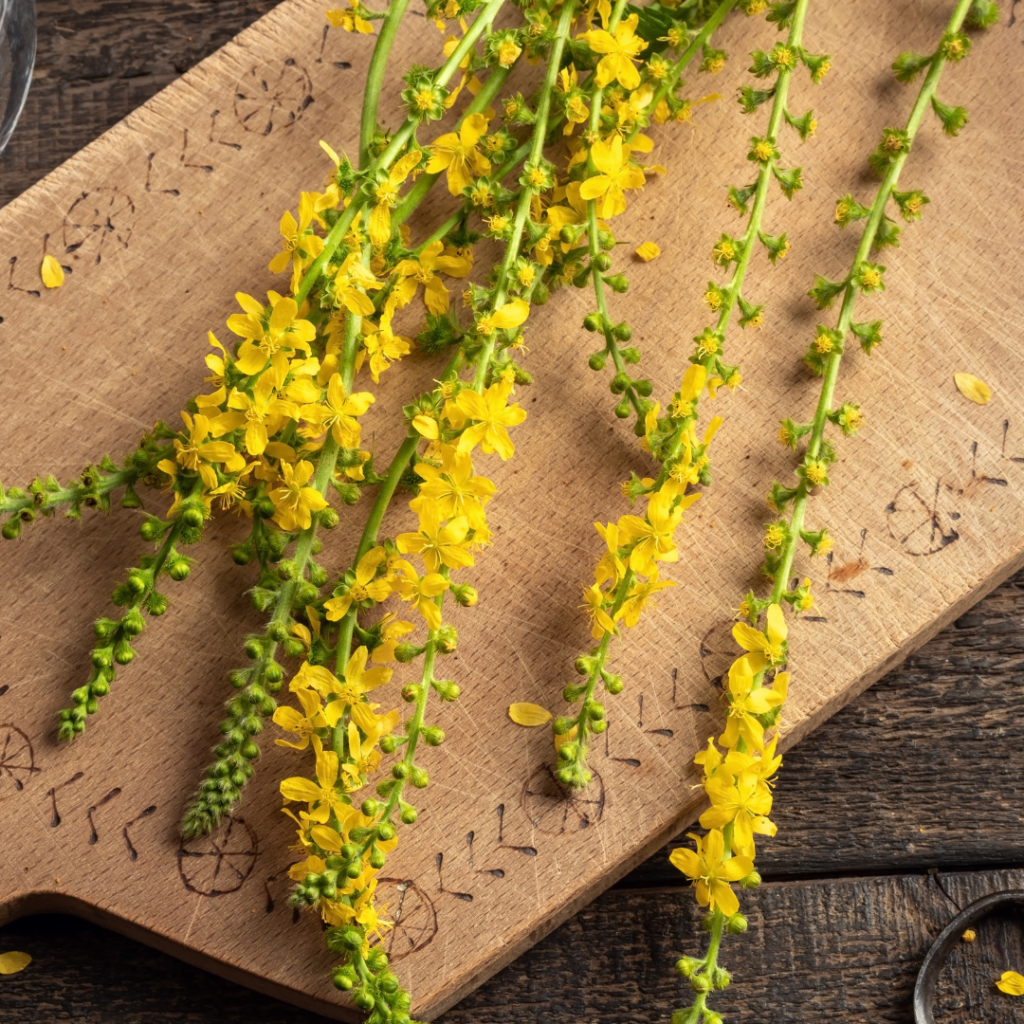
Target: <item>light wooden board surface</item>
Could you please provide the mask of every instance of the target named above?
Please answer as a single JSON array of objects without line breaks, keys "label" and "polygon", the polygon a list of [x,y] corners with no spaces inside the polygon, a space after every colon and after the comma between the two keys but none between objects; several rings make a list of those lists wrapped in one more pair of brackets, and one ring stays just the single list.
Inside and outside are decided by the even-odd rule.
[{"label": "light wooden board surface", "polygon": [[[450,738],[424,760],[434,780],[380,887],[398,924],[387,943],[423,1017],[435,1015],[571,914],[700,812],[691,757],[720,726],[729,609],[755,580],[766,489],[791,463],[774,438],[779,417],[809,418],[817,390],[797,365],[820,317],[804,295],[816,272],[842,277],[857,239],[830,226],[836,196],[873,190],[863,163],[882,126],[903,122],[912,97],[884,72],[899,49],[928,47],[948,15],[945,2],[814,4],[805,43],[834,57],[825,86],[794,85],[793,109],[814,105],[820,132],[802,151],[791,134],[781,144],[788,163],[802,163],[808,188],[791,203],[773,194],[765,229],[789,232],[794,252],[774,271],[759,255],[748,278],[747,297],[769,302],[766,328],[730,339],[746,389],[720,399],[715,482],[684,528],[686,553],[656,611],[617,646],[613,666],[629,680],[592,759],[599,780],[585,797],[566,802],[549,779],[549,736],[513,726],[504,715],[512,698],[556,706],[574,657],[589,641],[574,606],[601,542],[588,524],[625,512],[617,482],[646,459],[612,415],[605,379],[586,370],[585,293],[559,293],[536,317],[527,337],[537,385],[518,396],[529,412],[513,462],[486,466],[501,491],[492,508],[497,543],[478,562],[479,606],[456,615],[462,643],[444,671],[463,685],[463,700],[433,714]],[[232,564],[223,544],[244,531],[235,520],[214,526],[190,581],[167,586],[174,607],[148,630],[86,735],[69,748],[54,741],[54,715],[86,673],[92,618],[109,610],[108,592],[147,547],[137,538],[138,513],[39,524],[0,551],[7,598],[0,613],[0,898],[6,918],[46,908],[70,908],[219,972],[328,1015],[345,1016],[315,919],[287,908],[290,823],[278,812],[277,781],[298,769],[300,756],[269,745],[235,819],[216,838],[180,845],[175,826],[216,741],[215,723],[246,633],[261,621],[243,596],[254,576]],[[266,290],[280,210],[324,177],[318,138],[351,148],[371,41],[322,32],[322,0],[286,2],[0,213],[0,245],[8,277],[0,302],[0,473],[9,485],[46,471],[67,479],[103,450],[119,456],[156,417],[170,419],[201,383],[206,329],[222,330],[235,290]],[[933,197],[925,217],[886,258],[888,291],[861,302],[858,319],[885,318],[887,339],[870,359],[851,352],[837,397],[861,402],[869,425],[843,448],[831,491],[813,502],[812,525],[828,525],[839,538],[831,565],[798,566],[815,580],[820,612],[792,629],[793,677],[784,742],[798,740],[1023,562],[1024,414],[1019,337],[1021,105],[1020,27],[1002,25],[978,41],[975,57],[945,74],[939,96],[967,106],[973,121],[957,141],[926,124],[903,178]],[[638,196],[618,228],[624,252],[653,237],[665,252],[657,263],[627,267],[633,287],[615,306],[633,326],[659,395],[676,388],[692,336],[706,323],[700,300],[718,233],[736,228],[724,186],[747,181],[744,139],[762,129],[725,102],[703,106],[694,124],[659,133],[658,159],[672,171]],[[383,458],[399,443],[394,423],[404,398],[436,368],[413,360],[385,378],[365,432]],[[728,93],[743,81],[744,54],[775,39],[762,21],[733,20],[721,34],[734,59],[723,76],[694,90]],[[341,570],[353,548],[358,506],[328,542],[326,566]],[[952,387],[957,369],[990,381],[995,398],[984,408],[969,404]],[[398,63],[434,57],[437,42],[430,27],[401,36]],[[36,295],[44,249],[73,269],[63,289]],[[393,534],[409,520],[400,510],[385,523]]]}]

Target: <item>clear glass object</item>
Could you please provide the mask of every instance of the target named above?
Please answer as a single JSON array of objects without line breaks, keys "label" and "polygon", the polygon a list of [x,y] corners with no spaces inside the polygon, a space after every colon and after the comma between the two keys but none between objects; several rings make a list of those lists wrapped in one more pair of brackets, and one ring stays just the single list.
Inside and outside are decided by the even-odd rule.
[{"label": "clear glass object", "polygon": [[36,0],[0,0],[0,153],[5,148],[24,106],[32,74],[36,51]]}]

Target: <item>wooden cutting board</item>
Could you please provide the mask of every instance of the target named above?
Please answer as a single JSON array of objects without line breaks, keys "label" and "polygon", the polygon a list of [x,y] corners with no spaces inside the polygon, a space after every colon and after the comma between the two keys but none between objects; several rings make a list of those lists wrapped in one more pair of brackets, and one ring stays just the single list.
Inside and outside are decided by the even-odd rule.
[{"label": "wooden cutting board", "polygon": [[[714,483],[683,529],[684,555],[656,611],[615,646],[613,666],[629,684],[609,705],[610,728],[594,749],[592,790],[567,801],[552,780],[549,734],[515,727],[504,714],[511,699],[557,706],[574,657],[590,640],[575,605],[602,544],[589,523],[624,513],[617,482],[648,465],[630,433],[614,419],[604,376],[587,371],[586,292],[561,292],[530,321],[528,363],[538,383],[517,396],[531,415],[516,434],[517,458],[485,466],[501,492],[491,507],[496,543],[478,562],[479,606],[455,615],[462,643],[443,670],[463,686],[462,701],[431,713],[449,740],[423,758],[433,781],[379,888],[396,926],[386,943],[424,1018],[436,1015],[556,926],[700,813],[691,757],[722,724],[721,673],[728,663],[730,610],[757,578],[765,493],[774,477],[787,479],[792,458],[774,439],[779,417],[809,418],[818,392],[798,364],[820,318],[805,295],[815,272],[842,277],[857,239],[831,226],[835,198],[849,190],[864,201],[874,188],[863,161],[883,126],[903,123],[913,96],[885,71],[900,49],[928,50],[948,15],[949,2],[812,3],[805,43],[834,57],[825,85],[794,84],[793,110],[814,106],[820,130],[805,148],[784,136],[785,162],[803,164],[807,188],[791,203],[772,193],[765,229],[789,232],[794,251],[775,270],[758,254],[748,275],[747,298],[768,302],[766,327],[728,341],[744,369],[744,390],[721,398]],[[245,532],[236,519],[214,524],[189,582],[167,585],[173,610],[150,627],[85,735],[69,747],[55,742],[55,714],[85,677],[93,617],[110,612],[109,592],[147,547],[136,535],[142,513],[39,523],[0,549],[5,595],[0,622],[0,921],[47,909],[77,912],[223,975],[333,1017],[346,1018],[316,920],[288,908],[291,823],[279,812],[278,780],[310,765],[265,737],[257,775],[235,817],[214,837],[180,843],[176,826],[208,758],[245,634],[261,623],[244,595],[255,575],[233,565],[224,545]],[[236,292],[268,289],[280,211],[327,171],[317,139],[353,149],[371,40],[324,29],[323,0],[288,0],[0,212],[6,288],[0,291],[0,474],[9,486],[51,471],[66,480],[105,451],[118,458],[157,417],[169,420],[202,383],[207,328],[223,331]],[[796,742],[1024,563],[1024,395],[1020,338],[1022,30],[1003,19],[966,63],[945,72],[939,97],[968,107],[972,122],[957,141],[926,123],[903,178],[932,197],[924,219],[888,254],[887,292],[861,300],[858,319],[885,318],[885,341],[870,359],[851,351],[836,398],[860,401],[868,421],[859,438],[843,442],[832,489],[812,504],[810,524],[830,526],[838,539],[832,562],[797,567],[814,579],[819,609],[792,627],[793,676],[784,743]],[[691,338],[706,322],[701,296],[714,240],[738,225],[724,188],[750,178],[745,139],[764,130],[727,101],[703,106],[692,124],[657,131],[657,159],[671,170],[636,196],[618,228],[623,254],[653,238],[664,256],[647,266],[620,256],[633,284],[614,309],[632,324],[659,396],[677,387]],[[396,448],[400,405],[437,367],[412,359],[386,376],[365,431],[382,460]],[[764,21],[733,19],[721,34],[734,58],[718,80],[697,82],[695,92],[731,92],[747,79],[744,54],[775,39]],[[412,22],[397,44],[398,66],[435,58],[440,40],[430,23]],[[332,572],[346,567],[365,507],[346,511],[322,558]],[[988,380],[995,394],[985,408],[968,403],[952,385],[959,369]],[[43,291],[37,271],[45,251],[72,270],[60,291]],[[431,207],[412,226],[417,238],[439,217]],[[410,520],[403,508],[385,523],[392,534]],[[397,671],[388,699],[408,680]]]}]

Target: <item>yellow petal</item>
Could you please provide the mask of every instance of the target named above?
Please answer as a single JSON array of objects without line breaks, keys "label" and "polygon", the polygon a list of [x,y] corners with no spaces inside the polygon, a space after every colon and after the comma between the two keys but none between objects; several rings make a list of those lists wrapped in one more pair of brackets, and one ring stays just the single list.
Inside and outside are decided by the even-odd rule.
[{"label": "yellow petal", "polygon": [[29,965],[33,959],[28,953],[12,951],[0,954],[0,975],[11,975],[19,972]]},{"label": "yellow petal", "polygon": [[986,405],[991,400],[991,391],[988,385],[977,377],[965,372],[958,372],[953,375],[956,386],[960,393],[973,402],[980,405]]},{"label": "yellow petal", "polygon": [[[1014,996],[1020,996],[1024,995],[1024,976],[1014,971],[1006,971],[996,983],[997,988],[1006,994]],[[4,954],[4,956],[16,956],[25,954]]]},{"label": "yellow petal", "polygon": [[[50,255],[46,255],[43,259],[40,272],[43,283],[46,288],[51,289],[60,287],[64,281],[64,270],[54,256]],[[13,955],[22,956],[26,954],[10,954]],[[0,971],[0,973],[12,973],[8,972]]]},{"label": "yellow petal", "polygon": [[639,246],[636,250],[636,255],[645,262],[649,262],[661,255],[660,247],[655,243],[651,241],[646,241]]},{"label": "yellow petal", "polygon": [[508,711],[509,718],[518,725],[533,727],[544,724],[553,718],[552,713],[540,705],[527,702],[519,702],[510,705]]},{"label": "yellow petal", "polygon": [[529,304],[519,299],[503,305],[494,312],[491,319],[496,329],[511,329],[520,326],[527,318],[529,314]]}]

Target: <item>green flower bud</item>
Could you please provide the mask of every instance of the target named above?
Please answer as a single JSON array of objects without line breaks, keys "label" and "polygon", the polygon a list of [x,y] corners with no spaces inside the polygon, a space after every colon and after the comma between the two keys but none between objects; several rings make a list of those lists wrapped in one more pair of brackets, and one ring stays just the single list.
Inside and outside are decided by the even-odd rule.
[{"label": "green flower bud", "polygon": [[403,761],[401,761],[392,766],[391,775],[397,780],[401,780],[407,778],[410,773],[410,767]]},{"label": "green flower bud", "polygon": [[125,615],[121,623],[122,628],[127,635],[131,637],[139,635],[145,628],[145,620],[141,612],[136,608],[131,608]]},{"label": "green flower bud", "polygon": [[400,814],[400,820],[405,824],[412,824],[416,821],[418,814],[414,807],[408,806],[404,806]]},{"label": "green flower bud", "polygon": [[185,558],[179,558],[171,563],[168,569],[169,576],[176,581],[184,581],[190,574],[190,567],[189,560]]},{"label": "green flower bud", "polygon": [[748,922],[745,916],[738,912],[729,917],[726,923],[726,929],[731,934],[737,935],[745,933],[748,928]]},{"label": "green flower bud", "polygon": [[263,644],[261,638],[251,637],[246,640],[244,647],[245,652],[248,657],[253,660],[259,659],[263,653]]},{"label": "green flower bud", "polygon": [[755,870],[740,880],[740,887],[743,889],[754,889],[760,886],[762,880],[760,874]]},{"label": "green flower bud", "polygon": [[444,742],[445,736],[444,731],[438,727],[433,726],[423,728],[421,734],[425,742],[430,746],[435,747],[439,746]]},{"label": "green flower bud", "polygon": [[380,738],[379,746],[383,754],[392,754],[398,747],[398,740],[393,736],[389,735]]},{"label": "green flower bud", "polygon": [[703,975],[696,975],[690,978],[691,989],[697,994],[706,993],[711,990],[712,985],[710,979]]},{"label": "green flower bud", "polygon": [[120,665],[128,665],[134,658],[135,652],[126,638],[121,638],[114,646],[113,658],[116,663]]},{"label": "green flower bud", "polygon": [[386,860],[386,856],[383,851],[375,847],[371,851],[369,859],[371,867],[378,870],[384,867]]},{"label": "green flower bud", "polygon": [[418,767],[413,767],[411,774],[411,779],[412,783],[416,788],[421,789],[427,788],[429,784],[429,775],[425,769]]},{"label": "green flower bud", "polygon": [[401,695],[403,700],[407,703],[414,703],[420,698],[421,690],[418,684],[410,683],[402,688]]},{"label": "green flower bud", "polygon": [[589,357],[588,364],[591,369],[595,371],[599,371],[603,370],[607,362],[607,354],[604,352],[596,352]]}]

